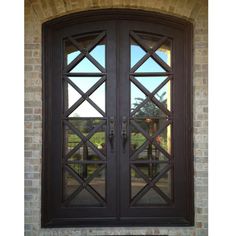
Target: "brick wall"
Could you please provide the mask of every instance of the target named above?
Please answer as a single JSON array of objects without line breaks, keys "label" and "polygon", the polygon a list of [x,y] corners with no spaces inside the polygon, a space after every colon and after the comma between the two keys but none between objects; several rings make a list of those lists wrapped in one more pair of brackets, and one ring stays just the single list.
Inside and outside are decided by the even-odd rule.
[{"label": "brick wall", "polygon": [[[79,235],[109,235],[114,234],[123,235],[127,234],[132,235],[139,234],[147,235],[167,234],[170,236],[206,236],[208,227],[207,178],[208,174],[207,170],[208,166],[208,102],[208,28],[208,11],[207,0],[25,0],[25,235],[47,235],[60,236],[64,235],[68,236]],[[40,225],[41,187],[42,123],[42,95],[41,91],[42,87],[41,58],[41,24],[46,21],[60,16],[75,12],[92,9],[100,9],[103,8],[127,8],[148,10],[165,13],[187,19],[194,23],[194,61],[193,84],[193,106],[194,146],[195,202],[195,227],[145,227],[141,228],[129,227],[114,228],[50,229],[41,229]]]}]

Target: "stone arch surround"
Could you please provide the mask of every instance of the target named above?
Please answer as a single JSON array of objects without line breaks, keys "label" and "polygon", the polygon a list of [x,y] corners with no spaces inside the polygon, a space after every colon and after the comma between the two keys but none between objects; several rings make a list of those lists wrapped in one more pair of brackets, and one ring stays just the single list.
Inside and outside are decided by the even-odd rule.
[{"label": "stone arch surround", "polygon": [[[208,7],[207,0],[25,0],[25,235],[53,235],[57,236],[94,235],[151,235],[166,234],[170,236],[204,236],[208,235],[207,229],[208,215],[207,177],[208,149],[207,141],[208,135],[208,97]],[[41,211],[41,179],[42,137],[42,93],[41,40],[42,23],[54,18],[76,12],[88,10],[105,9],[110,8],[142,9],[142,10],[158,12],[183,18],[192,22],[194,27],[193,46],[194,63],[193,70],[193,125],[194,145],[195,213],[195,227],[148,227],[80,228],[42,229],[40,225]]]}]

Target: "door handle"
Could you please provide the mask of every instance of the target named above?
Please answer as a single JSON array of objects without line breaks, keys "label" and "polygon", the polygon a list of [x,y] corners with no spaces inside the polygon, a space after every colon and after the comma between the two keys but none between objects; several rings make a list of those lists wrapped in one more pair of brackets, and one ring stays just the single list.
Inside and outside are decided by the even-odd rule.
[{"label": "door handle", "polygon": [[112,152],[113,151],[114,143],[114,136],[115,130],[114,132],[115,128],[115,120],[113,116],[111,118],[110,116],[109,123],[109,139],[111,147]]},{"label": "door handle", "polygon": [[123,116],[122,121],[121,133],[123,146],[123,152],[125,152],[126,143],[128,138],[127,133],[127,117],[125,116]]}]

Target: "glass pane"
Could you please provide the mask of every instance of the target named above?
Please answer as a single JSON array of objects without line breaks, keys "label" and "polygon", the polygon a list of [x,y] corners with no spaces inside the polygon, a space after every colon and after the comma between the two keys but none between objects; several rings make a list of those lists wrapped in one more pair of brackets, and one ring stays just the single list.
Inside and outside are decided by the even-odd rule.
[{"label": "glass pane", "polygon": [[159,161],[168,161],[168,158],[153,145],[149,144],[148,144],[146,148],[141,152],[137,155],[135,157],[136,160],[150,160],[154,161],[152,160]]},{"label": "glass pane", "polygon": [[156,54],[167,64],[170,66],[171,66],[171,42],[172,41],[168,40],[157,50],[156,49]]},{"label": "glass pane", "polygon": [[80,49],[87,49],[88,47],[92,42],[98,35],[99,34],[90,34],[92,35],[80,36],[74,38],[76,41]]},{"label": "glass pane", "polygon": [[96,160],[100,160],[101,158],[86,144],[82,143],[80,147],[74,152],[69,156],[68,160],[71,161],[77,161],[77,160],[79,161],[83,160],[85,161],[90,160],[88,161],[93,160],[93,161]]},{"label": "glass pane", "polygon": [[98,150],[104,154],[106,153],[106,142],[105,133],[104,129],[100,128],[102,129],[97,132],[90,138],[90,142],[94,144],[94,145]]},{"label": "glass pane", "polygon": [[90,164],[72,163],[74,164],[68,164],[68,166],[70,166],[75,172],[79,174],[79,176],[85,180],[89,177],[99,168],[104,164],[92,164],[88,163]]},{"label": "glass pane", "polygon": [[159,64],[150,57],[135,71],[138,72],[166,72]]},{"label": "glass pane", "polygon": [[[85,143],[82,144],[81,142],[82,140],[70,129],[66,126],[65,127],[65,135],[64,139],[65,147],[65,154],[66,154],[79,144],[81,143],[81,144],[80,148],[70,157],[70,160],[98,160],[100,159],[89,146]],[[70,123],[72,123],[74,127],[80,131],[85,137],[91,132],[92,132],[95,127],[101,124],[102,120],[98,119],[89,119],[89,118],[85,120],[78,119],[74,120],[70,120]],[[94,144],[94,145],[97,149],[105,154],[106,150],[105,135],[106,125],[104,124],[94,133],[90,139],[90,142]]]},{"label": "glass pane", "polygon": [[96,46],[90,53],[91,57],[92,55],[105,69],[105,40],[103,40],[103,41],[99,43],[100,44]]},{"label": "glass pane", "polygon": [[100,71],[95,65],[86,58],[85,58],[77,64],[70,72],[77,73],[83,73],[81,72],[87,73],[85,72],[90,73],[94,72],[95,73],[99,73]]},{"label": "glass pane", "polygon": [[143,57],[146,53],[140,46],[135,43],[137,42],[134,42],[131,38],[131,44],[130,49],[131,53],[130,57],[131,55],[131,63],[130,61],[131,68]]},{"label": "glass pane", "polygon": [[[153,102],[149,101],[139,109],[134,115],[136,118],[149,117],[151,118],[156,117],[164,117],[166,116],[164,112],[156,105]],[[140,99],[140,104],[143,100]],[[137,106],[139,104],[138,102]]]},{"label": "glass pane", "polygon": [[69,83],[66,83],[66,88],[64,89],[67,89],[67,92],[65,92],[65,109],[67,110],[69,108],[82,97],[81,96]]},{"label": "glass pane", "polygon": [[70,152],[70,151],[74,149],[74,147],[78,145],[81,141],[80,137],[75,134],[71,129],[66,126],[65,125],[64,136],[64,144],[65,142],[64,149],[64,153],[66,154]]},{"label": "glass pane", "polygon": [[135,152],[139,147],[143,145],[143,144],[146,140],[146,139],[134,126],[130,125],[130,142],[131,148],[130,146],[131,152]]},{"label": "glass pane", "polygon": [[139,205],[149,205],[162,204],[166,204],[166,202],[156,191],[151,188],[142,198],[138,200],[136,204]]},{"label": "glass pane", "polygon": [[64,185],[63,196],[64,200],[70,196],[80,185],[80,184],[68,171],[64,170]]},{"label": "glass pane", "polygon": [[144,93],[139,89],[138,89],[136,85],[135,86],[132,82],[130,83],[131,89],[131,102],[130,107],[131,105],[131,111],[133,111],[140,103],[146,99],[146,97]]},{"label": "glass pane", "polygon": [[[170,66],[171,66],[171,49],[172,45],[171,44],[171,40],[167,39],[155,52],[164,62]],[[152,49],[156,48],[158,41],[162,39],[163,37],[158,36],[154,35],[146,34],[139,34],[140,37],[144,42],[148,49]]]},{"label": "glass pane", "polygon": [[106,193],[106,187],[105,183],[106,173],[104,168],[97,176],[93,178],[91,182],[88,184],[92,187],[105,199]]},{"label": "glass pane", "polygon": [[69,77],[70,80],[79,88],[84,92],[86,92],[102,77]]},{"label": "glass pane", "polygon": [[167,152],[170,154],[171,154],[171,125],[168,125],[167,128],[165,128],[163,132],[158,136],[156,140],[159,145]]},{"label": "glass pane", "polygon": [[97,106],[105,112],[105,83],[104,83],[98,88],[90,95],[90,99],[95,103],[96,103]]},{"label": "glass pane", "polygon": [[[155,104],[153,101],[150,101],[144,105],[143,106],[135,115],[135,116],[140,117],[147,116],[145,117],[152,116],[154,117],[159,116],[165,116],[164,112],[157,106]],[[171,81],[169,81],[155,94],[155,98],[160,102],[169,110],[171,110]],[[154,91],[163,81],[167,79],[166,75],[163,77],[136,77],[135,79],[139,81],[150,93]],[[131,111],[133,110],[146,99],[146,95],[135,85],[131,82]]]},{"label": "glass pane", "polygon": [[[136,163],[135,166],[144,174],[151,180],[152,179],[156,176],[160,174],[160,172],[169,164],[163,163]],[[150,158],[149,160],[151,160]]]},{"label": "glass pane", "polygon": [[98,126],[103,123],[103,120],[101,119],[87,118],[89,119],[71,119],[69,122],[84,135],[87,136],[87,134],[93,130],[96,126]]},{"label": "glass pane", "polygon": [[171,199],[172,199],[171,183],[172,182],[171,179],[171,170],[170,170],[164,174],[162,178],[157,181],[155,185],[159,188],[160,188],[161,191]]},{"label": "glass pane", "polygon": [[70,64],[80,53],[80,51],[68,40],[66,40],[64,45],[64,49],[65,65],[66,65]]},{"label": "glass pane", "polygon": [[141,38],[145,45],[148,49],[152,49],[157,46],[157,43],[162,37],[154,35],[148,34],[139,34],[137,35]]},{"label": "glass pane", "polygon": [[155,97],[169,110],[171,110],[171,81],[169,81],[156,93]]},{"label": "glass pane", "polygon": [[153,136],[164,124],[167,120],[167,118],[165,117],[161,118],[157,118],[153,117],[151,118],[144,118],[134,119],[135,123],[137,124],[151,136]]},{"label": "glass pane", "polygon": [[81,105],[74,110],[69,116],[70,117],[102,117],[102,116],[91,104],[86,101],[84,101]]},{"label": "glass pane", "polygon": [[147,90],[149,90],[150,94],[154,90],[166,79],[167,79],[167,76],[162,76],[160,77],[135,77],[135,79],[139,81]]},{"label": "glass pane", "polygon": [[85,189],[82,190],[82,191],[78,193],[76,197],[70,202],[70,205],[83,206],[102,206],[102,204],[89,192]]},{"label": "glass pane", "polygon": [[132,167],[131,170],[131,197],[133,198],[146,184],[147,183],[143,180],[144,179],[140,177]]}]

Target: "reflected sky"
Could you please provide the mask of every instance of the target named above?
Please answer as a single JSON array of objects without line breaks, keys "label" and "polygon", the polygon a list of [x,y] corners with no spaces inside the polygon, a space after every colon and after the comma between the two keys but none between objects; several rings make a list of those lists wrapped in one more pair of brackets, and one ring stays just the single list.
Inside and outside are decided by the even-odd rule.
[{"label": "reflected sky", "polygon": [[[89,103],[85,103],[80,107],[73,112],[72,116],[85,117],[100,117],[100,113],[93,108]],[[84,93],[95,84],[100,78],[88,77],[78,77],[74,78],[70,78]],[[71,72],[83,72],[100,73],[99,69],[95,66],[85,57]],[[105,110],[105,87],[103,83],[103,86],[99,87],[90,97],[104,112]],[[149,58],[136,72],[165,72],[153,59]],[[105,45],[97,45],[90,53],[105,69]],[[131,67],[135,65],[146,53],[137,45],[131,45],[131,59],[130,63]],[[141,83],[151,92],[167,77],[154,77],[150,78],[146,77],[141,79],[146,79]],[[70,86],[68,86],[68,104],[70,108],[74,103],[80,96],[76,90]],[[133,106],[132,104],[136,102],[136,98],[144,98],[146,97],[138,88],[132,89],[131,98],[131,107]],[[71,63],[80,53],[79,51],[75,51],[67,55],[67,64]],[[163,51],[158,51],[157,54],[161,57],[163,61],[168,62],[168,56],[167,52]],[[167,85],[162,88],[161,94],[166,93],[167,89]]]}]

